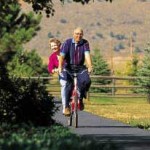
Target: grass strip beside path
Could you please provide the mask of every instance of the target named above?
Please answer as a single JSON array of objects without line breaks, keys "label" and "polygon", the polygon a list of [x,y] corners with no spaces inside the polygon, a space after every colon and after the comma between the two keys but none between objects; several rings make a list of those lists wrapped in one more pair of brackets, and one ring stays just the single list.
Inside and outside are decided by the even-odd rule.
[{"label": "grass strip beside path", "polygon": [[111,118],[111,119],[120,121],[124,123],[130,124],[131,126],[135,126],[137,127],[146,129],[150,130],[150,104],[148,103],[147,103],[146,99],[142,98],[115,98],[100,98],[98,99],[92,99],[89,101],[85,101],[85,110],[92,113],[102,117]]}]

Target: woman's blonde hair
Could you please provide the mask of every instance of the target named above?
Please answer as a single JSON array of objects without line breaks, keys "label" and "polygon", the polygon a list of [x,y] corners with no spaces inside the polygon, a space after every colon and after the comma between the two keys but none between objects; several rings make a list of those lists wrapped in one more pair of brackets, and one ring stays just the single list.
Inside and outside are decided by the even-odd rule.
[{"label": "woman's blonde hair", "polygon": [[56,43],[59,47],[61,46],[61,42],[57,39],[55,38],[53,38],[49,40],[49,44],[53,43],[52,42]]}]

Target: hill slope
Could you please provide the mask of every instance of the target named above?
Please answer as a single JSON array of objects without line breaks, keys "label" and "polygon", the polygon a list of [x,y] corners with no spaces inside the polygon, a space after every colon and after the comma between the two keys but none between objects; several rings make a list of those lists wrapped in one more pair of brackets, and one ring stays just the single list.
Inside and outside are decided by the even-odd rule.
[{"label": "hill slope", "polygon": [[[49,37],[56,37],[63,41],[67,38],[72,36],[73,29],[77,26],[81,26],[84,30],[84,36],[90,43],[92,49],[98,48],[105,57],[109,57],[113,50],[114,56],[128,57],[133,50],[138,51],[142,51],[146,45],[146,44],[150,39],[149,27],[150,21],[150,1],[138,0],[114,0],[113,3],[109,3],[102,0],[96,0],[87,5],[82,6],[81,4],[71,2],[70,0],[63,5],[58,0],[54,0],[54,7],[56,11],[54,17],[47,18],[44,13],[41,24],[41,31],[38,32],[37,36],[32,39],[26,46],[27,48],[31,49],[35,48],[42,57],[48,57],[50,53],[48,46],[48,41]],[[30,6],[24,3],[23,8],[25,10],[31,10]]]}]

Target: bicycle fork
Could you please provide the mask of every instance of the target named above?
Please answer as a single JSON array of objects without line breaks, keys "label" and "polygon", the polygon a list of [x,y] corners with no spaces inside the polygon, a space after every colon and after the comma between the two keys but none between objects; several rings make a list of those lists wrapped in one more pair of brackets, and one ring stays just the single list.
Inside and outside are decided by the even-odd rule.
[{"label": "bicycle fork", "polygon": [[76,111],[74,112],[76,112],[78,108],[78,98],[77,85],[77,78],[75,75],[74,80],[74,86],[72,94],[72,100],[71,102],[72,112]]},{"label": "bicycle fork", "polygon": [[78,99],[77,84],[77,77],[75,73],[74,75],[74,86],[72,94],[71,107],[71,114],[69,122],[69,126],[70,125],[74,124],[72,125],[77,128],[78,126]]}]

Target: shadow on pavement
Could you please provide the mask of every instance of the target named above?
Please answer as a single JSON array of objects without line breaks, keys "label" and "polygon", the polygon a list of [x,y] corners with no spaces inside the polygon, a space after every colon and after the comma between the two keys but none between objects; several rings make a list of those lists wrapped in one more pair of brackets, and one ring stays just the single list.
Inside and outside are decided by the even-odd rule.
[{"label": "shadow on pavement", "polygon": [[[92,139],[102,143],[109,143],[107,144],[113,143],[119,147],[119,150],[150,150],[150,131],[148,131],[134,127],[129,126],[131,125],[126,124],[113,120],[94,115],[88,112],[82,111],[80,111],[79,114],[79,123],[78,128],[70,127],[68,127],[71,131],[72,132],[76,134],[85,139],[92,140]],[[60,102],[58,103],[56,103],[56,105],[60,105],[59,110],[56,114],[54,118],[55,118],[55,120],[65,126],[66,126],[66,116],[65,118],[62,114],[62,110]]]}]

